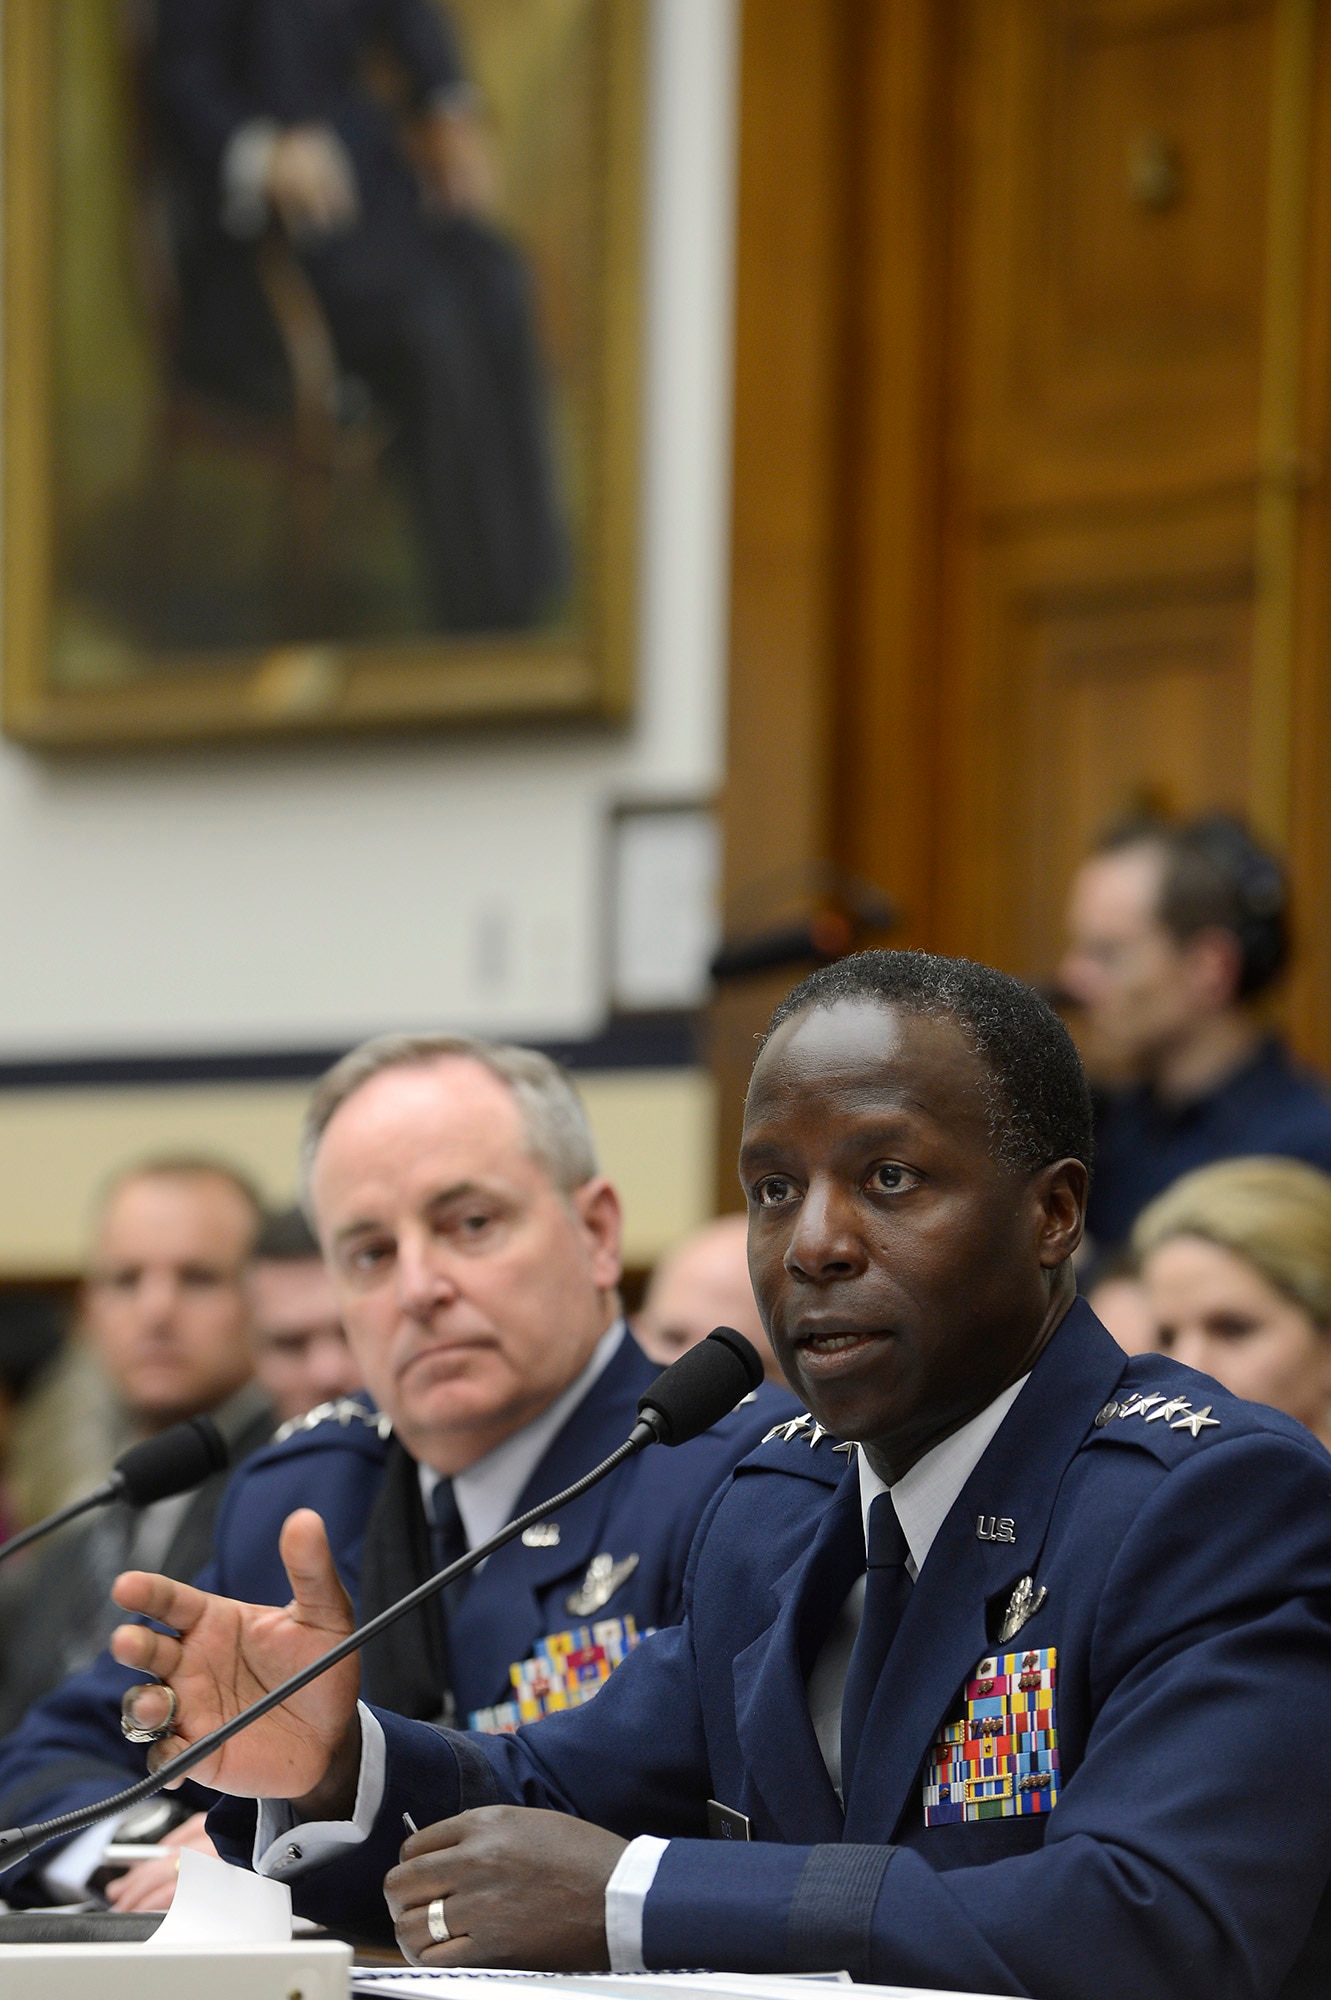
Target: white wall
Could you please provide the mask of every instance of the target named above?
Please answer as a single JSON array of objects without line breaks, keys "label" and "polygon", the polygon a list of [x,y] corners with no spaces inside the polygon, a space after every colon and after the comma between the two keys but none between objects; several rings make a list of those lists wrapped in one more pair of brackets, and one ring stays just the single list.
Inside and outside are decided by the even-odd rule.
[{"label": "white wall", "polygon": [[0,1057],[334,1044],[382,1026],[442,1023],[553,1037],[592,1032],[601,1013],[601,826],[605,803],[623,795],[706,792],[719,780],[723,720],[735,0],[654,0],[652,72],[645,518],[638,720],[628,736],[468,737],[54,761],[0,744]]},{"label": "white wall", "polygon": [[[82,1267],[87,1229],[97,1195],[114,1170],[133,1159],[185,1151],[224,1157],[245,1168],[268,1199],[282,1205],[295,1199],[298,1138],[309,1089],[296,1083],[231,1084],[221,1085],[0,1091],[0,1278],[74,1276]],[[579,1080],[596,1141],[599,1163],[619,1189],[625,1211],[624,1256],[629,1266],[645,1266],[713,1212],[715,1103],[711,1078],[701,1069],[585,1073]]]}]

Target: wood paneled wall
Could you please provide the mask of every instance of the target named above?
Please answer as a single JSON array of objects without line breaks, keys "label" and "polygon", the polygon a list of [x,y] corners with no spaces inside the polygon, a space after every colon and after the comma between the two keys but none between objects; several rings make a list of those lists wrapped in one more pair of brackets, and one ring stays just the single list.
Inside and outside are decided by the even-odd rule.
[{"label": "wood paneled wall", "polygon": [[[1331,0],[766,0],[749,0],[743,37],[727,895],[733,915],[766,883],[830,859],[877,881],[902,903],[901,941],[982,957],[1036,979],[1054,966],[1067,881],[1086,840],[1111,816],[1147,798],[1181,811],[1235,806],[1289,848],[1303,946],[1286,1013],[1303,1051],[1331,1068],[1331,939],[1320,919],[1331,874],[1331,580]],[[786,977],[733,986],[715,1007],[713,1060],[720,1085],[720,1180],[726,1196],[753,1036]]]},{"label": "wood paneled wall", "polygon": [[[845,126],[848,9],[800,0],[762,0],[743,9],[734,420],[736,477],[732,531],[732,634],[727,774],[722,801],[726,906],[733,921],[772,884],[775,903],[808,863],[830,853],[835,845],[832,774],[838,667],[836,633],[842,564],[840,544],[848,195],[851,165]],[[754,1034],[789,981],[779,977],[752,979],[721,993],[711,1012],[710,1061],[718,1083],[718,1198],[723,1209],[738,1204],[735,1159]]]}]

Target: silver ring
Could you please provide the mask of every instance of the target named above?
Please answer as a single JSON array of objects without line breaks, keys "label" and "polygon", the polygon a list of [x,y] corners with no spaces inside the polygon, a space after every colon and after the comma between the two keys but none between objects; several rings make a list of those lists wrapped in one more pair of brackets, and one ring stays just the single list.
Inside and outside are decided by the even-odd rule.
[{"label": "silver ring", "polygon": [[[137,1744],[152,1744],[160,1741],[172,1732],[179,1712],[179,1703],[174,1689],[164,1683],[144,1683],[128,1689],[122,1697],[120,1727],[123,1735],[129,1742]],[[167,1716],[159,1725],[150,1727],[137,1723],[132,1716],[132,1705],[136,1697],[150,1686],[168,1696],[169,1706]]]},{"label": "silver ring", "polygon": [[449,1940],[450,1934],[444,1911],[444,1899],[436,1896],[428,1905],[426,1915],[427,1928],[432,1941],[439,1943]]}]

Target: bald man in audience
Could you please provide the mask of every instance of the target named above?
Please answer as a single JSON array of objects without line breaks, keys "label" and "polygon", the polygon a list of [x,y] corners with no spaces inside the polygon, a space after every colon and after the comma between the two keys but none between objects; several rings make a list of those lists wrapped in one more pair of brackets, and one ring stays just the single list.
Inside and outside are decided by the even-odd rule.
[{"label": "bald man in audience", "polygon": [[718,1325],[732,1326],[752,1342],[762,1356],[768,1380],[785,1385],[760,1318],[750,1279],[747,1252],[747,1220],[743,1214],[730,1214],[707,1223],[682,1240],[658,1262],[650,1280],[642,1308],[634,1322],[634,1335],[649,1357],[666,1367]]}]

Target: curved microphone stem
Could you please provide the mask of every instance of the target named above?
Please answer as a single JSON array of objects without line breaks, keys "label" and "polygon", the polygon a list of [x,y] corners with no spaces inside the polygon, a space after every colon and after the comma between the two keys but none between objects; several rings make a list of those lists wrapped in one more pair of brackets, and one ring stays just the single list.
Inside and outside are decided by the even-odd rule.
[{"label": "curved microphone stem", "polygon": [[120,1493],[120,1482],[113,1476],[93,1491],[10,1538],[0,1545],[0,1563],[84,1513],[118,1498]]},{"label": "curved microphone stem", "polygon": [[114,1796],[25,1828],[12,1828],[0,1834],[0,1870],[8,1867],[53,1839],[64,1837],[152,1796],[202,1762],[250,1724],[272,1711],[428,1598],[550,1513],[572,1502],[661,1435],[657,1425],[647,1415],[638,1421],[628,1439],[598,1466],[564,1490],[506,1524],[496,1534],[435,1575],[254,1703],[176,1756],[154,1773]]}]

